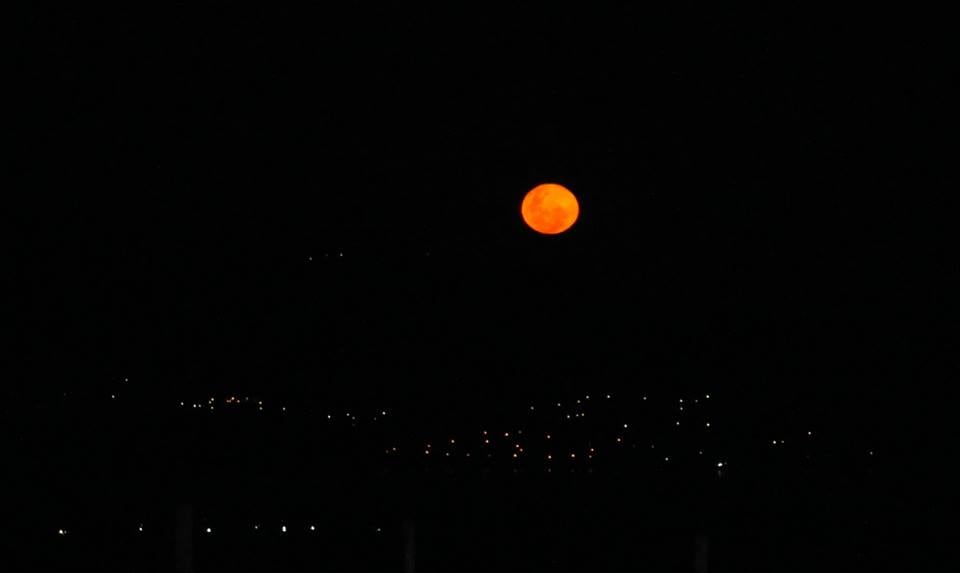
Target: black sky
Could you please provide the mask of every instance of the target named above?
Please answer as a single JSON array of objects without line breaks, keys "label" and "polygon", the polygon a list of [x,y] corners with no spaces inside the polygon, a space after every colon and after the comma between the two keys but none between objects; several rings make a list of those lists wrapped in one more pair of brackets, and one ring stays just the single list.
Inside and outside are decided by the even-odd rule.
[{"label": "black sky", "polygon": [[[914,58],[903,35],[856,29],[847,19],[793,14],[721,13],[715,9],[619,7],[593,11],[496,12],[481,5],[463,11],[282,9],[215,2],[118,11],[77,7],[35,13],[24,20],[21,67],[27,78],[17,112],[18,143],[12,164],[26,208],[15,208],[16,275],[28,286],[19,291],[16,354],[26,367],[16,393],[39,395],[100,390],[126,375],[163,396],[240,389],[347,400],[371,397],[442,409],[601,384],[628,390],[722,385],[744,400],[744,411],[769,400],[873,408],[895,398],[915,364],[937,359],[946,343],[932,328],[931,310],[952,308],[920,270],[941,262],[942,211],[915,192],[932,157],[930,100],[946,79],[930,61]],[[581,219],[568,234],[540,237],[524,227],[518,213],[522,193],[543,180],[565,183],[582,201]]]}]

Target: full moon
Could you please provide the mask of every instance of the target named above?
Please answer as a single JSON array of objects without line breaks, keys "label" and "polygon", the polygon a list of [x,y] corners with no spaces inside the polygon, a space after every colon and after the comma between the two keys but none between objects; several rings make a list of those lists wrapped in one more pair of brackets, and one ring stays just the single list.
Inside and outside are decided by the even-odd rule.
[{"label": "full moon", "polygon": [[530,190],[524,198],[521,207],[521,213],[524,220],[532,229],[543,234],[559,234],[570,228],[578,218],[579,212],[579,205],[574,194],[562,185],[551,183],[546,183],[537,186]]}]

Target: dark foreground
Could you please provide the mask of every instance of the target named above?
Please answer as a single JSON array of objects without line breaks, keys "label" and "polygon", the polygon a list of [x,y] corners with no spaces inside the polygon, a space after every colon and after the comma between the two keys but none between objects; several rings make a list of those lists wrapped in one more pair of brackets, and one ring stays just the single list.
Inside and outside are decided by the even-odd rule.
[{"label": "dark foreground", "polygon": [[88,500],[69,509],[74,523],[60,535],[55,524],[42,532],[38,520],[26,541],[32,555],[22,570],[187,571],[207,572],[352,570],[359,571],[719,571],[924,570],[935,565],[927,548],[938,542],[923,523],[903,520],[908,494],[865,475],[830,478],[818,473],[729,475],[690,486],[670,475],[616,475],[592,473],[514,474],[501,472],[484,475],[401,473],[349,480],[318,476],[312,490],[302,478],[285,483],[265,483],[253,490],[224,483],[220,492],[204,491],[188,504],[172,499]]}]

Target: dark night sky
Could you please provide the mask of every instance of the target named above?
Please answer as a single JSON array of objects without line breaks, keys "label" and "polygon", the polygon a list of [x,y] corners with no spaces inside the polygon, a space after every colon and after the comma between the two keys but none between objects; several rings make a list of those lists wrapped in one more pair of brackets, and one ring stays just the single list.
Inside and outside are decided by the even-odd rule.
[{"label": "dark night sky", "polygon": [[[254,6],[224,0],[26,8],[12,18],[5,131],[14,144],[5,161],[3,286],[12,286],[0,316],[12,334],[0,395],[0,445],[14,485],[7,487],[21,547],[36,545],[29,570],[113,560],[116,570],[170,570],[177,503],[196,509],[195,541],[199,570],[289,570],[298,559],[315,571],[338,550],[354,570],[400,568],[402,520],[416,520],[424,570],[516,570],[515,555],[546,555],[532,570],[614,570],[603,563],[655,570],[635,548],[706,531],[717,570],[781,570],[785,554],[798,569],[876,570],[898,551],[914,571],[936,558],[926,550],[946,529],[911,537],[947,511],[938,490],[955,446],[934,446],[954,434],[958,269],[954,244],[955,190],[938,168],[953,159],[946,87],[954,69],[937,23],[906,14],[772,11],[636,2],[501,11],[481,2],[432,11],[412,6],[347,8]],[[578,196],[581,217],[567,233],[546,237],[526,228],[519,213],[524,193],[540,182],[562,183]],[[665,562],[692,564],[686,546],[659,544]],[[810,565],[832,553],[845,553],[857,566]]]},{"label": "dark night sky", "polygon": [[[946,76],[905,48],[905,35],[853,31],[846,20],[791,14],[719,13],[714,9],[617,7],[593,12],[500,13],[484,7],[440,14],[405,7],[379,11],[288,10],[214,2],[119,11],[82,6],[25,18],[23,100],[19,101],[14,169],[26,206],[14,209],[18,290],[16,351],[25,375],[8,389],[23,397],[98,390],[127,375],[161,396],[246,389],[261,393],[351,399],[373,397],[442,410],[601,384],[631,391],[718,386],[741,398],[744,412],[779,401],[857,410],[870,421],[907,386],[913,365],[939,359],[947,345],[930,316],[955,309],[939,292],[922,269],[941,264],[943,217],[936,202],[919,198],[924,161],[944,154],[926,147],[937,122],[928,115],[931,94],[940,94]],[[544,180],[565,183],[582,201],[581,219],[567,235],[543,238],[525,228],[519,216],[520,199],[531,186]]]}]

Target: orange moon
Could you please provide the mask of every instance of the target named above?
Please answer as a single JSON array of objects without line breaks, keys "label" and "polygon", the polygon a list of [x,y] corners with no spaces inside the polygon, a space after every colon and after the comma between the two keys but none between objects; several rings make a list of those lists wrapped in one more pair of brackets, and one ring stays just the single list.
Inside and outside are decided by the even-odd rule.
[{"label": "orange moon", "polygon": [[532,229],[543,234],[559,234],[570,228],[577,220],[579,213],[579,204],[573,193],[561,184],[545,183],[535,187],[528,192],[524,198],[521,207],[521,213],[524,220]]}]

